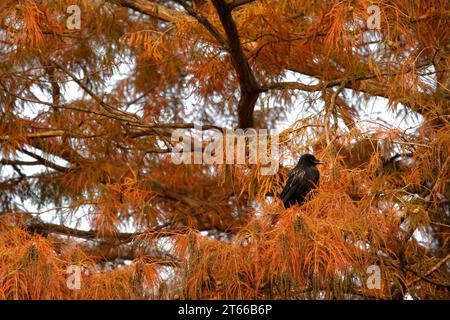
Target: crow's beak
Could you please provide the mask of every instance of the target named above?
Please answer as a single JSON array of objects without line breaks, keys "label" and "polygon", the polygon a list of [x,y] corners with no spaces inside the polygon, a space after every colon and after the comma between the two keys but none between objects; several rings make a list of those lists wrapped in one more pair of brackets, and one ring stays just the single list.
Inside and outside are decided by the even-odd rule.
[{"label": "crow's beak", "polygon": [[314,162],[316,165],[323,164],[325,164],[321,161],[316,159]]}]

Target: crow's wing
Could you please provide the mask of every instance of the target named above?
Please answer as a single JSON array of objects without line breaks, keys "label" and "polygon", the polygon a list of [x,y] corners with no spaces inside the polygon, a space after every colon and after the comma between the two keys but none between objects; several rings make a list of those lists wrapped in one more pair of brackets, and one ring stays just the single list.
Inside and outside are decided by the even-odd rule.
[{"label": "crow's wing", "polygon": [[294,195],[295,195],[299,187],[303,186],[303,180],[305,176],[305,170],[304,170],[300,168],[294,168],[289,177],[285,187],[281,193],[280,195],[283,200],[284,204],[285,203]]}]

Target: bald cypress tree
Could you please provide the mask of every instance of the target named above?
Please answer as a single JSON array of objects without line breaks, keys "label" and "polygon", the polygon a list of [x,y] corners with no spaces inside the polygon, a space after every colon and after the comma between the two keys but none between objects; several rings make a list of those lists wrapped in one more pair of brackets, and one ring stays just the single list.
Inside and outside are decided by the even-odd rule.
[{"label": "bald cypress tree", "polygon": [[[274,0],[238,1],[46,0],[2,1],[0,10],[0,298],[115,299],[233,298],[238,299],[402,299],[408,294],[417,299],[448,298],[449,181],[450,31],[448,24],[450,5],[446,0],[418,1],[334,1]],[[174,132],[179,128],[194,139],[235,128],[279,130],[280,169],[273,175],[263,175],[261,163],[229,164],[174,164]],[[285,209],[278,195],[286,182],[290,159],[296,161],[302,153],[312,153],[323,162],[320,185],[308,202]],[[411,127],[398,127],[377,117],[388,112]],[[297,119],[282,126],[293,113]]]}]

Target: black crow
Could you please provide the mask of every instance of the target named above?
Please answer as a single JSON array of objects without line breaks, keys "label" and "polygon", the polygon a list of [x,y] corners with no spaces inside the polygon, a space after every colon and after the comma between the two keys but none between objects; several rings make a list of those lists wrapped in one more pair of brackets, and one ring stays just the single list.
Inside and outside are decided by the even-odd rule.
[{"label": "black crow", "polygon": [[319,180],[320,175],[316,165],[323,163],[310,154],[305,154],[300,157],[298,164],[290,173],[285,187],[280,195],[283,201],[285,208],[289,208],[292,204],[301,204],[309,192],[315,188]]}]

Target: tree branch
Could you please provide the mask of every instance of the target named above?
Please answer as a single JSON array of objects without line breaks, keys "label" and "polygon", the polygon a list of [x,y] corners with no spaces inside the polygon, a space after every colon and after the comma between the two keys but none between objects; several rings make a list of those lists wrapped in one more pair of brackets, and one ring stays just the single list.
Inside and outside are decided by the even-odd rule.
[{"label": "tree branch", "polygon": [[182,6],[189,14],[189,15],[193,17],[208,30],[211,35],[226,49],[228,50],[228,46],[229,46],[227,42],[220,32],[199,12],[187,4],[186,1],[182,0],[173,0]]},{"label": "tree branch", "polygon": [[[174,0],[178,3],[193,17],[206,28],[221,45],[230,53],[233,65],[239,79],[241,95],[238,105],[238,127],[243,129],[253,127],[253,111],[260,93],[262,91],[256,80],[241,46],[239,37],[235,23],[231,15],[231,10],[236,7],[252,1],[237,1],[233,4],[229,5],[223,0],[212,0],[220,19],[228,39],[228,42],[213,25],[202,15],[198,11],[191,7],[183,0]],[[138,11],[168,22],[175,22],[177,18],[181,17],[179,12],[175,10],[171,10],[160,5],[139,0],[109,0],[109,2],[121,5]]]},{"label": "tree branch", "polygon": [[139,119],[136,116],[124,111],[114,108],[105,102],[104,102],[102,98],[97,95],[91,90],[69,70],[63,66],[56,62],[52,62],[56,67],[67,74],[81,88],[98,103],[108,112],[120,118],[125,121],[129,121],[133,122]]},{"label": "tree branch", "polygon": [[236,0],[229,4],[229,9],[230,11],[236,9],[236,8],[255,1],[256,0]]},{"label": "tree branch", "polygon": [[448,289],[450,288],[450,284],[448,283],[442,283],[435,280],[429,278],[424,275],[421,274],[412,268],[406,267],[404,269],[414,274],[420,279],[426,282],[434,285],[440,288]]},{"label": "tree branch", "polygon": [[[375,96],[381,97],[395,101],[404,105],[414,111],[423,114],[427,112],[426,102],[430,100],[430,95],[422,92],[416,92],[392,97],[390,85],[382,82],[377,79],[378,75],[374,74],[366,74],[356,77],[351,77],[351,75],[345,75],[340,72],[336,72],[342,76],[331,81],[326,82],[327,87],[331,87],[336,86],[342,83],[342,81],[347,80],[345,88]],[[324,76],[317,70],[321,70],[315,66],[302,65],[294,66],[290,65],[288,69],[294,72],[320,79]],[[317,91],[317,86],[311,86],[309,87],[302,84],[288,83],[281,83],[263,87],[268,90],[275,89],[297,89],[307,91]],[[431,65],[431,61],[424,61],[418,65],[409,67],[407,70],[400,70],[396,72],[384,72],[380,75],[387,78],[400,74],[404,74],[424,68],[425,68]],[[416,98],[413,103],[408,99],[404,97],[411,96],[417,97]]]},{"label": "tree branch", "polygon": [[3,165],[9,165],[13,166],[20,165],[29,165],[27,166],[41,165],[41,162],[39,161],[26,161],[16,160],[4,159],[0,159],[0,164]]},{"label": "tree branch", "polygon": [[230,8],[226,2],[222,0],[212,0],[214,6],[219,15],[220,20],[227,36],[229,45],[229,51],[234,68],[238,76],[241,96],[238,105],[238,127],[244,129],[254,126],[253,114],[254,108],[260,93],[262,91],[254,76],[246,56],[243,51],[236,25],[232,17]]},{"label": "tree branch", "polygon": [[430,269],[424,274],[420,274],[418,271],[411,269],[413,268],[406,267],[406,270],[415,274],[417,277],[411,281],[407,284],[407,287],[409,287],[414,283],[422,279],[423,280],[434,285],[441,287],[450,288],[450,284],[443,284],[436,281],[432,279],[429,279],[428,276],[437,270],[445,263],[450,259],[450,254],[449,254],[438,262],[437,264]]},{"label": "tree branch", "polygon": [[58,171],[62,172],[66,172],[70,169],[56,164],[44,158],[25,149],[24,148],[20,148],[19,150],[29,156],[34,158],[38,161],[43,165]]},{"label": "tree branch", "polygon": [[166,22],[174,22],[178,20],[183,14],[175,10],[168,8],[156,3],[150,1],[140,0],[106,0],[113,4],[117,4],[137,11]]},{"label": "tree branch", "polygon": [[[132,241],[136,237],[143,234],[143,232],[126,233],[122,233],[118,232],[113,234],[105,235],[99,235],[98,231],[94,230],[90,230],[88,231],[72,228],[62,225],[50,223],[45,223],[37,219],[33,219],[33,221],[27,225],[27,230],[34,233],[45,234],[49,234],[51,233],[58,234],[91,240],[98,239],[104,239],[112,241],[117,239],[123,243],[127,243]],[[166,226],[157,227],[144,232],[146,233],[153,232],[157,232],[163,229]]]}]

